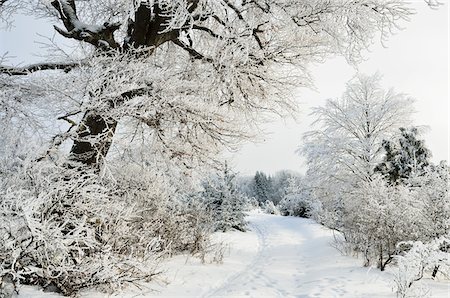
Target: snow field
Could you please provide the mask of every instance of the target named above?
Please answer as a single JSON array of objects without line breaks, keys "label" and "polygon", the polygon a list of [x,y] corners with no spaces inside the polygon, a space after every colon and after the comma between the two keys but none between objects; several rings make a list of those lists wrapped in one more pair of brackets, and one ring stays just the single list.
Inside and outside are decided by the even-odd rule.
[{"label": "snow field", "polygon": [[[380,297],[395,297],[394,286],[390,270],[382,272],[375,268],[362,268],[362,261],[352,257],[344,256],[329,244],[333,241],[333,232],[309,219],[271,215],[252,212],[248,217],[250,230],[245,233],[235,231],[215,234],[215,241],[223,242],[227,246],[223,264],[202,264],[197,258],[177,256],[161,264],[166,273],[154,281],[136,288],[129,288],[112,296],[92,291],[81,293],[81,297],[105,298],[110,297],[231,297],[295,297],[299,298],[316,297],[330,298],[335,297],[357,298]],[[450,297],[450,287],[449,282],[425,281],[430,290],[429,297],[443,298]],[[31,287],[23,287],[20,297],[57,297],[57,294],[43,293]]]}]

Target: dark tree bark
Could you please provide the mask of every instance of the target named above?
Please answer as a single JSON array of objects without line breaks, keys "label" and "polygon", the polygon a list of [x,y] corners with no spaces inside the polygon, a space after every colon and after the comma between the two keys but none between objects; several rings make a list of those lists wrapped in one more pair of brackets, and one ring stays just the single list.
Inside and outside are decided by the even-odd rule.
[{"label": "dark tree bark", "polygon": [[70,159],[86,165],[98,165],[101,160],[108,152],[111,145],[117,124],[116,120],[110,118],[106,118],[93,112],[86,112],[77,130],[77,136],[71,149],[71,154]]},{"label": "dark tree bark", "polygon": [[433,269],[432,274],[432,278],[435,278],[437,274],[439,271],[439,265],[436,265]]}]

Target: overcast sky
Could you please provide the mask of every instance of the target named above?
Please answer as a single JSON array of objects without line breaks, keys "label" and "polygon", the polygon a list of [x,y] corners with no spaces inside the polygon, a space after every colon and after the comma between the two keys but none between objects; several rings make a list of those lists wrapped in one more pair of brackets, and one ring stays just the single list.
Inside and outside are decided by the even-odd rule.
[{"label": "overcast sky", "polygon": [[[405,23],[404,30],[391,37],[386,44],[387,48],[383,48],[379,42],[375,42],[370,52],[365,55],[367,61],[360,65],[359,70],[369,75],[379,71],[384,77],[382,83],[385,88],[394,87],[396,91],[406,93],[416,99],[414,125],[426,125],[431,128],[424,136],[427,145],[433,153],[433,160],[437,162],[444,159],[448,160],[449,149],[448,56],[448,20],[449,6],[447,2],[438,10],[431,10],[421,0],[413,2],[417,12],[409,23]],[[297,122],[290,120],[278,120],[264,126],[266,133],[263,141],[257,144],[249,143],[244,145],[242,149],[230,156],[231,163],[237,171],[243,174],[253,174],[258,169],[271,174],[283,169],[288,169],[302,172],[306,169],[301,158],[294,152],[301,144],[301,137],[304,132],[309,130],[312,119],[308,116],[311,107],[324,104],[326,99],[340,97],[345,88],[345,83],[354,76],[355,70],[341,58],[336,58],[312,68],[317,91],[303,90],[294,95],[301,104]],[[41,60],[32,53],[44,53],[37,42],[46,41],[37,32],[51,38],[53,33],[52,24],[34,21],[31,17],[20,16],[16,19],[15,28],[8,32],[0,29],[0,56],[8,52],[14,63],[28,63]],[[30,37],[29,27],[35,28],[36,32]]]}]

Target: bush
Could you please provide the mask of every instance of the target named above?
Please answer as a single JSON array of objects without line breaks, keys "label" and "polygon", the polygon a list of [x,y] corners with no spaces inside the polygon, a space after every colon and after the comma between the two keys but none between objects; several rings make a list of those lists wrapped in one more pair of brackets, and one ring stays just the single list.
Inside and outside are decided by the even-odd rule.
[{"label": "bush", "polygon": [[23,284],[39,285],[45,288],[54,288],[66,295],[71,295],[83,288],[97,286],[104,290],[115,290],[127,283],[151,279],[157,272],[156,264],[159,258],[182,251],[200,255],[207,248],[210,231],[208,220],[201,205],[179,199],[179,195],[161,177],[141,168],[125,165],[117,169],[111,169],[110,175],[100,176],[94,172],[47,161],[21,164],[13,174],[0,175],[0,260],[0,279],[11,280],[14,285]]},{"label": "bush", "polygon": [[295,216],[308,218],[312,216],[312,214],[318,207],[318,203],[312,200],[308,197],[304,197],[300,195],[296,194],[288,194],[282,199],[278,205],[281,215],[288,216]]},{"label": "bush", "polygon": [[399,250],[404,252],[402,255],[397,255],[396,260],[398,265],[398,269],[394,277],[397,288],[397,297],[429,297],[429,293],[423,285],[417,282],[427,275],[434,276],[439,269],[444,276],[449,279],[450,269],[450,240],[445,236],[427,243],[422,243],[421,241],[409,242],[404,242],[399,244]]},{"label": "bush", "polygon": [[278,207],[280,211],[281,215],[288,216],[294,216],[303,217],[307,218],[312,217],[317,220],[319,220],[318,215],[321,211],[321,205],[320,201],[316,200],[308,188],[302,180],[298,179],[290,179],[289,182],[289,186],[283,199],[279,202]]},{"label": "bush", "polygon": [[270,214],[276,215],[280,215],[280,212],[278,208],[274,205],[273,201],[267,200],[262,204],[262,209],[265,213]]},{"label": "bush", "polygon": [[344,199],[345,206],[342,218],[342,230],[346,240],[354,245],[355,250],[363,253],[366,261],[365,264],[367,266],[375,262],[380,270],[384,270],[386,265],[393,261],[393,257],[397,251],[397,244],[403,241],[411,241],[418,240],[423,230],[423,223],[417,215],[423,206],[415,200],[411,189],[401,185],[397,186],[392,186],[379,176],[374,176],[372,181],[361,182],[358,187],[353,189]]}]

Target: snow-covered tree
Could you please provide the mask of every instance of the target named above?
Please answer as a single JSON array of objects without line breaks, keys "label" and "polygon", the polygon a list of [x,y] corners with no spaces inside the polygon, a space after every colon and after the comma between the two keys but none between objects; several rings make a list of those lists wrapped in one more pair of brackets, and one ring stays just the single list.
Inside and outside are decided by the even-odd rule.
[{"label": "snow-covered tree", "polygon": [[265,173],[259,171],[258,170],[253,178],[252,185],[252,191],[253,193],[255,198],[261,203],[263,203],[271,200],[273,192],[273,188],[272,181],[271,177],[266,175]]},{"label": "snow-covered tree", "polygon": [[272,201],[276,205],[284,198],[289,187],[290,180],[294,179],[295,180],[301,179],[301,175],[293,171],[283,170],[276,172],[272,177],[260,171],[257,171],[254,176],[244,176],[238,177],[238,186],[240,190],[250,198],[254,198],[260,202],[263,203],[268,200]]},{"label": "snow-covered tree", "polygon": [[305,155],[308,167],[306,178],[318,199],[322,201],[325,212],[330,212],[329,219],[342,213],[342,200],[344,195],[361,181],[370,181],[376,165],[381,162],[383,155],[383,140],[390,139],[398,132],[398,128],[408,123],[412,110],[412,100],[404,94],[398,93],[391,89],[387,90],[383,89],[380,84],[381,77],[377,74],[370,76],[359,74],[348,83],[346,90],[340,99],[329,99],[325,106],[315,108],[313,114],[316,118],[317,129],[306,133],[304,137],[304,143],[300,152]]},{"label": "snow-covered tree", "polygon": [[279,203],[278,206],[282,215],[289,216],[312,217],[315,219],[320,221],[318,216],[321,209],[321,205],[320,201],[316,199],[312,193],[312,190],[306,182],[302,179],[291,178],[284,197]]},{"label": "snow-covered tree", "polygon": [[203,182],[203,191],[201,192],[201,196],[205,201],[206,206],[212,214],[216,230],[226,231],[232,229],[236,229],[241,231],[245,231],[246,224],[244,211],[246,207],[246,200],[242,193],[240,193],[235,182],[236,174],[232,173],[226,164],[222,171],[211,177]]},{"label": "snow-covered tree", "polygon": [[430,164],[431,153],[429,149],[425,147],[424,140],[417,139],[418,129],[415,127],[408,129],[401,127],[400,130],[401,134],[395,142],[392,140],[383,140],[383,147],[385,151],[385,155],[382,162],[376,166],[375,171],[379,172],[386,176],[390,183],[395,184],[399,183],[413,175],[419,175],[423,173],[425,168]]},{"label": "snow-covered tree", "polygon": [[304,181],[307,185],[308,193],[322,203],[322,208],[318,217],[319,221],[343,233],[345,241],[351,248],[364,256],[366,265],[374,263],[382,270],[393,261],[398,249],[397,244],[403,241],[430,241],[448,233],[449,206],[447,185],[448,169],[442,166],[438,167],[431,166],[429,161],[430,153],[422,141],[417,139],[417,129],[409,130],[402,128],[409,120],[412,110],[411,101],[406,95],[384,90],[380,87],[378,74],[370,77],[358,75],[349,84],[341,100],[329,100],[325,106],[313,110],[320,128],[305,134],[303,152],[306,156],[309,168]]},{"label": "snow-covered tree", "polygon": [[253,192],[253,176],[244,176],[238,175],[236,178],[236,183],[239,191],[245,195],[249,198],[253,198],[256,202],[256,199]]},{"label": "snow-covered tree", "polygon": [[292,183],[301,181],[301,175],[297,173],[292,171],[283,170],[275,173],[272,177],[272,184],[273,190],[272,201],[277,205],[285,197],[289,190]]},{"label": "snow-covered tree", "polygon": [[382,158],[383,140],[389,139],[396,134],[399,127],[408,122],[412,111],[412,100],[404,94],[394,92],[392,89],[384,90],[380,85],[381,77],[377,74],[369,76],[359,74],[348,83],[346,90],[340,99],[329,99],[324,107],[318,107],[313,110],[313,114],[316,118],[315,124],[319,126],[319,129],[306,133],[304,139],[305,143],[302,149],[307,158],[309,169],[321,175],[328,176],[334,180],[343,181],[368,180],[373,173],[374,168]]},{"label": "snow-covered tree", "polygon": [[[1,2],[0,13],[4,18],[13,9],[60,24],[54,28],[63,37],[80,43],[80,49],[72,54],[60,50],[43,62],[19,67],[7,66],[3,60],[0,69],[2,90],[0,104],[14,112],[15,119],[27,114],[29,107],[41,101],[40,112],[44,112],[41,132],[48,139],[51,153],[64,143],[69,150],[70,161],[97,168],[110,151],[112,144],[145,141],[145,147],[174,161],[174,166],[189,168],[214,158],[222,146],[231,146],[250,135],[254,124],[265,120],[261,113],[268,111],[283,113],[291,110],[293,105],[285,91],[291,86],[309,86],[307,66],[335,54],[344,54],[349,60],[358,61],[362,50],[368,47],[378,32],[384,38],[412,13],[404,1],[365,0],[361,1],[310,1],[173,0],[147,1],[9,0]],[[2,125],[5,125],[5,114],[1,113]],[[55,134],[55,126],[64,131]]]}]

